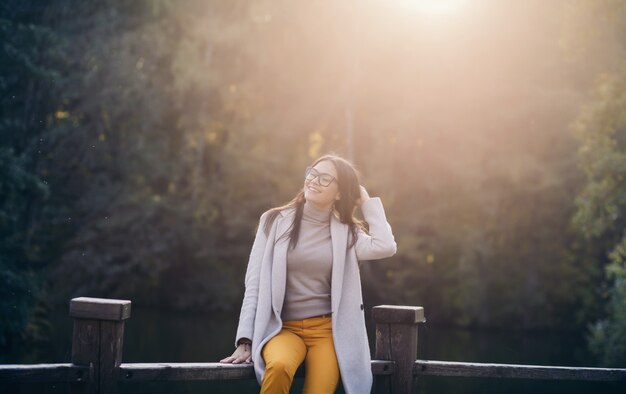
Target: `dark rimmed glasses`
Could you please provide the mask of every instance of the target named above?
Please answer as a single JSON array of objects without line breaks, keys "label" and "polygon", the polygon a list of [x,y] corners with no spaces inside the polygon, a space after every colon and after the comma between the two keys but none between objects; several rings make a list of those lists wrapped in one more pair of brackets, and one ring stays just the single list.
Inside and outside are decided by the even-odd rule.
[{"label": "dark rimmed glasses", "polygon": [[313,181],[317,177],[320,185],[324,187],[328,187],[335,179],[332,175],[318,172],[314,167],[308,166],[305,171],[305,180],[309,181]]}]

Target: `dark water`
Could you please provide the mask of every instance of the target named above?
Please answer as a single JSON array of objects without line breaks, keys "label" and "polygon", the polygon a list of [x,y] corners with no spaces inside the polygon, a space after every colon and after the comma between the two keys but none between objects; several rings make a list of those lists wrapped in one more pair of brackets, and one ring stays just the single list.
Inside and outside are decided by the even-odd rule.
[{"label": "dark water", "polygon": [[[131,319],[126,322],[124,343],[123,362],[215,362],[232,353],[238,315],[230,313],[183,313],[144,308],[133,306]],[[418,358],[433,360],[572,366],[592,366],[590,355],[586,351],[584,338],[572,334],[554,333],[526,333],[502,331],[474,331],[436,327],[426,323],[419,328]],[[462,378],[425,377],[418,380],[418,394],[449,393],[505,393],[509,394],[526,393],[608,393],[626,393],[626,383],[592,382]],[[191,394],[210,393],[257,393],[259,388],[255,379],[250,381],[149,383],[122,384],[122,393],[187,393]],[[56,363],[70,362],[72,324],[65,307],[55,312],[51,325],[51,345],[17,355],[8,362],[21,363]],[[64,384],[30,384],[17,387],[4,388],[0,385],[0,392],[33,393],[68,393],[68,387]],[[301,392],[302,379],[296,379],[291,393]],[[372,323],[368,322],[370,342],[374,337]]]}]

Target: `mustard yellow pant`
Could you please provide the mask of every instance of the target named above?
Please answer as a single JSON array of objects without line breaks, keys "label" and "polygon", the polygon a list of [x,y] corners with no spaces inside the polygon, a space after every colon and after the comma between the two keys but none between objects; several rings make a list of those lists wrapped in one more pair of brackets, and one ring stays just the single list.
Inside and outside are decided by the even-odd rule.
[{"label": "mustard yellow pant", "polygon": [[332,324],[330,315],[324,315],[300,320],[284,321],[282,330],[264,345],[262,352],[262,356],[266,364],[265,372],[260,393],[283,393],[288,394],[296,371],[300,364],[304,361],[306,370],[303,390],[304,394],[331,394],[335,391],[339,378],[339,369],[336,357],[332,335]]}]

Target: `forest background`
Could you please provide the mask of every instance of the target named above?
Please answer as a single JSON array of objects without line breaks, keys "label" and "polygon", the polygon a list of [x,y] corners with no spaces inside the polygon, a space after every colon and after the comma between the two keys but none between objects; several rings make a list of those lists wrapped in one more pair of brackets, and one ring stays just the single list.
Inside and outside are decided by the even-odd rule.
[{"label": "forest background", "polygon": [[399,246],[396,256],[361,266],[365,302],[425,306],[430,324],[522,330],[564,330],[584,332],[601,365],[626,367],[626,0],[575,1],[501,0],[462,1],[446,10],[419,6],[420,1],[260,1],[150,0],[88,2],[72,0],[4,0],[0,6],[0,256],[0,354],[45,340],[50,307],[77,295],[129,299],[137,304],[196,311],[237,310],[241,304],[248,253],[261,212],[289,200],[302,185],[304,168],[317,156],[334,150],[355,162],[371,195],[381,197]]}]

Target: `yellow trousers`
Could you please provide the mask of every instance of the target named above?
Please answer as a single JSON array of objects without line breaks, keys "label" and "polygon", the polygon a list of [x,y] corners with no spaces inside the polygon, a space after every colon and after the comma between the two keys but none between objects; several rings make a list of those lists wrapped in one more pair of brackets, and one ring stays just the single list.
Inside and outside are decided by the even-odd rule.
[{"label": "yellow trousers", "polygon": [[332,323],[330,315],[323,315],[300,320],[285,321],[280,332],[265,344],[262,350],[262,356],[266,364],[265,372],[260,393],[283,393],[288,394],[296,371],[300,364],[304,361],[306,372],[303,390],[303,394],[331,394],[335,391],[339,378],[339,369],[332,336]]}]

